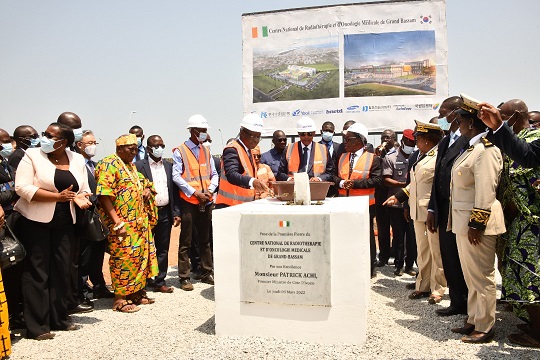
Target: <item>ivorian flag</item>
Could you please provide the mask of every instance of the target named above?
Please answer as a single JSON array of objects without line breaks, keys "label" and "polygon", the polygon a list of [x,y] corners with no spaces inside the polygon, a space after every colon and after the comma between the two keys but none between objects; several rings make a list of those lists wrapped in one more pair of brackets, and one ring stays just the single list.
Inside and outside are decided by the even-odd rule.
[{"label": "ivorian flag", "polygon": [[279,221],[279,227],[290,227],[291,224],[290,221]]},{"label": "ivorian flag", "polygon": [[[257,27],[253,27],[252,30],[252,38],[258,38],[259,34],[258,28]],[[268,37],[268,31],[267,26],[263,26],[262,29],[262,37]]]}]

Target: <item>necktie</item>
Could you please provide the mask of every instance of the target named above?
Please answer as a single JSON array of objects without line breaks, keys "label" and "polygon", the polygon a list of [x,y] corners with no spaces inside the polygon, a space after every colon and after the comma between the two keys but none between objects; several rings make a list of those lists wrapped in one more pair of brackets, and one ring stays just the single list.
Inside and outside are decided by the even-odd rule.
[{"label": "necktie", "polygon": [[353,171],[354,165],[354,160],[356,156],[355,152],[354,154],[353,152],[350,157],[349,172],[349,177]]},{"label": "necktie", "polygon": [[87,162],[87,166],[90,172],[93,174],[95,173],[95,168],[93,162],[89,161]]},{"label": "necktie", "polygon": [[299,172],[306,172],[307,161],[308,153],[308,148],[306,145],[303,149],[299,170]]}]

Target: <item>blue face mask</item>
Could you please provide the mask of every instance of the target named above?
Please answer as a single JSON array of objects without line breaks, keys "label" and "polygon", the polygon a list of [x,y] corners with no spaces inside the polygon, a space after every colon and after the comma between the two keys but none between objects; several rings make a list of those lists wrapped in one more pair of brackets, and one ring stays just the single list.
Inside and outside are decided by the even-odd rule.
[{"label": "blue face mask", "polygon": [[447,131],[450,129],[451,123],[449,122],[448,121],[446,117],[443,117],[438,119],[438,124],[442,130]]},{"label": "blue face mask", "polygon": [[75,137],[74,141],[77,142],[82,140],[83,134],[82,128],[77,128],[79,129],[73,129],[74,137]]},{"label": "blue face mask", "polygon": [[322,138],[325,142],[329,142],[332,141],[334,133],[330,132],[323,132],[322,134]]},{"label": "blue face mask", "polygon": [[30,146],[28,147],[33,148],[34,148],[38,146],[39,144],[40,146],[40,139],[38,138],[32,138],[30,141]]},{"label": "blue face mask", "polygon": [[142,143],[142,137],[137,137],[137,146],[140,147]]},{"label": "blue face mask", "polygon": [[0,150],[0,156],[2,156],[2,158],[8,158],[13,152],[13,147],[11,143],[2,143],[1,146],[2,146],[2,150]]},{"label": "blue face mask", "polygon": [[55,141],[44,136],[40,138],[41,147],[41,151],[42,151],[47,154],[52,152],[55,150],[54,146],[57,141],[61,141],[62,140],[57,140]]}]

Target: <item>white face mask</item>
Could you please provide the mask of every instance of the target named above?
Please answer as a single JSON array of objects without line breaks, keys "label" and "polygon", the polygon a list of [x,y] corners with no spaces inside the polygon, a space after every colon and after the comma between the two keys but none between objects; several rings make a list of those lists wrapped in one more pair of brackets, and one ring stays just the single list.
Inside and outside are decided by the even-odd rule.
[{"label": "white face mask", "polygon": [[402,151],[406,154],[411,154],[414,150],[414,146],[409,146],[402,144]]},{"label": "white face mask", "polygon": [[8,158],[13,152],[13,147],[11,143],[2,143],[2,150],[0,150],[0,155],[4,158]]},{"label": "white face mask", "polygon": [[73,129],[74,137],[75,138],[74,142],[77,142],[82,140],[83,134],[82,128],[77,128],[79,129]]},{"label": "white face mask", "polygon": [[157,146],[159,147],[154,147],[152,148],[152,152],[153,156],[157,158],[161,158],[163,155],[165,149],[163,147]]},{"label": "white face mask", "polygon": [[327,142],[330,142],[333,138],[334,133],[330,132],[322,132],[322,139]]},{"label": "white face mask", "polygon": [[95,154],[97,146],[95,145],[88,145],[90,146],[86,146],[84,150],[86,154],[90,157],[96,156],[95,155]]},{"label": "white face mask", "polygon": [[197,137],[197,141],[198,139],[199,143],[204,143],[206,141],[208,134],[205,132],[200,132],[198,136]]},{"label": "white face mask", "polygon": [[447,131],[450,129],[451,123],[448,122],[447,117],[443,117],[438,119],[438,124],[443,131]]}]

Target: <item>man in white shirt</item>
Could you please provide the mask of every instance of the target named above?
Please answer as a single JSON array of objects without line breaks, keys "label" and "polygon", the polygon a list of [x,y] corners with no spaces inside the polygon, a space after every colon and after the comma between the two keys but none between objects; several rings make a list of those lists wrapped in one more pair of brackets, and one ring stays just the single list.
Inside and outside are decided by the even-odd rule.
[{"label": "man in white shirt", "polygon": [[140,160],[135,163],[138,171],[148,179],[154,183],[154,187],[157,193],[155,198],[158,209],[158,221],[156,225],[152,230],[156,247],[156,253],[158,261],[159,272],[153,281],[154,291],[165,293],[173,293],[173,288],[166,285],[165,278],[167,274],[168,264],[168,255],[170,240],[172,226],[178,227],[180,223],[180,216],[178,188],[174,185],[172,173],[172,162],[163,159],[165,145],[162,139],[159,135],[152,135],[147,140],[147,149],[148,158]]}]

